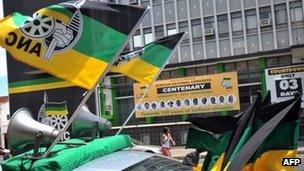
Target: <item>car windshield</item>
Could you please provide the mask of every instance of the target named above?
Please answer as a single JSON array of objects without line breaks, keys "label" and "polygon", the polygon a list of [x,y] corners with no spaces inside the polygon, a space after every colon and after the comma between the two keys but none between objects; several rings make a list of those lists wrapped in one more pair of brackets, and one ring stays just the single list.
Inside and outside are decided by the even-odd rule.
[{"label": "car windshield", "polygon": [[163,157],[157,156],[153,156],[144,160],[125,169],[123,170],[126,171],[189,171],[193,169],[180,163],[177,161],[168,159]]}]

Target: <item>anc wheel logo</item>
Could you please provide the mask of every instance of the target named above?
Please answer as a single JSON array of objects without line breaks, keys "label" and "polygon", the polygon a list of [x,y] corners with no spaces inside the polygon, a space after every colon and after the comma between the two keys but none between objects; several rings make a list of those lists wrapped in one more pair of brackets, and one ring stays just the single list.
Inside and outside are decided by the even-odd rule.
[{"label": "anc wheel logo", "polygon": [[83,25],[83,20],[82,15],[77,4],[68,4],[75,7],[75,11],[72,17],[70,18],[68,23],[63,22],[58,19],[51,16],[46,16],[43,12],[39,13],[39,12],[35,13],[32,18],[28,18],[23,24],[20,30],[26,36],[33,39],[41,39],[46,47],[46,51],[43,57],[47,61],[51,60],[53,53],[57,53],[62,52],[68,50],[74,46],[77,42],[82,33]]}]

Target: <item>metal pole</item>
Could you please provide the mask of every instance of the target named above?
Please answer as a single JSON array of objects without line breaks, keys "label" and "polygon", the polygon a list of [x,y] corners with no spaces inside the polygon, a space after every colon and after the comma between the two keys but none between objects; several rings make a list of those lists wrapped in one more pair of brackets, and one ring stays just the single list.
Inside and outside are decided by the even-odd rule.
[{"label": "metal pole", "polygon": [[[59,141],[61,137],[67,129],[71,124],[76,117],[80,109],[86,102],[90,96],[95,90],[95,89],[109,70],[115,61],[115,60],[112,60],[106,68],[104,72],[101,75],[98,80],[95,84],[93,88],[89,90],[77,108],[74,112],[70,119],[67,123],[59,133],[55,140],[53,142],[41,158],[47,157],[49,154],[51,150]],[[125,47],[127,45],[128,41],[135,32],[137,28],[137,27],[143,18],[146,14],[148,12],[149,8],[147,8],[143,14],[129,34],[127,38],[118,51],[115,53],[114,58],[115,59],[119,58],[118,57]]]},{"label": "metal pole", "polygon": [[143,95],[142,95],[140,99],[137,103],[132,111],[129,115],[127,119],[125,121],[121,127],[117,132],[115,135],[121,134],[120,133],[125,126],[129,121],[134,114],[137,108],[141,102],[144,98],[147,93],[150,89],[152,84],[154,81],[147,87],[147,88]]},{"label": "metal pole", "polygon": [[121,127],[117,132],[115,135],[121,134],[120,133],[124,127],[128,122],[134,114],[138,106],[141,102],[148,91],[150,90],[151,86],[155,81],[168,62],[171,56],[172,56],[176,49],[179,45],[187,33],[188,32],[185,32],[177,44],[172,51],[170,55],[170,56],[162,67],[159,71],[157,75],[155,77],[152,82],[148,87],[143,95],[135,106],[131,113],[130,113],[128,117]]}]

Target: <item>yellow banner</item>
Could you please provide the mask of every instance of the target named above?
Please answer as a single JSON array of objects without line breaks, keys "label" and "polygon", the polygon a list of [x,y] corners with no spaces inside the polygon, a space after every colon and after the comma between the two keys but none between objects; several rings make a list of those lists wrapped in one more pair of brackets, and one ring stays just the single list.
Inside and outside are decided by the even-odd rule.
[{"label": "yellow banner", "polygon": [[[136,110],[136,118],[155,116],[163,116],[187,114],[204,113],[220,111],[239,110],[240,108],[238,88],[237,72],[227,72],[218,74],[200,76],[179,78],[175,79],[156,81],[152,86]],[[146,90],[145,85],[138,83],[133,84],[134,92],[134,101],[136,105]]]}]

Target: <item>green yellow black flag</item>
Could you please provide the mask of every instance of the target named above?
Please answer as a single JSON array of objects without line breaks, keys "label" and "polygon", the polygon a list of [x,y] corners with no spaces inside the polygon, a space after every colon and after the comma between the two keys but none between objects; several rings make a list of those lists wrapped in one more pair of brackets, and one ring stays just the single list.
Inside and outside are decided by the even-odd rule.
[{"label": "green yellow black flag", "polygon": [[[96,1],[70,1],[47,7],[38,11],[32,16],[26,16],[18,13],[14,13],[0,21],[1,30],[0,31],[0,45],[3,47],[17,60],[39,69],[71,83],[86,89],[91,89],[97,82],[99,78],[121,52],[134,28],[146,12],[146,8],[115,4],[109,4]],[[15,91],[20,91],[15,84]]]},{"label": "green yellow black flag", "polygon": [[110,70],[112,72],[120,73],[129,77],[143,84],[147,84],[148,85],[152,83],[155,79],[155,77],[159,74],[161,70],[173,54],[173,51],[179,43],[185,33],[179,33],[177,34],[162,38],[143,47],[139,50],[132,52],[127,53],[120,56],[118,61],[114,64]]}]

